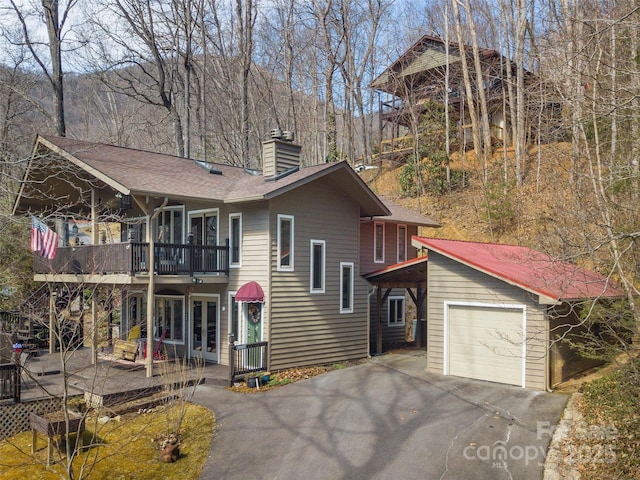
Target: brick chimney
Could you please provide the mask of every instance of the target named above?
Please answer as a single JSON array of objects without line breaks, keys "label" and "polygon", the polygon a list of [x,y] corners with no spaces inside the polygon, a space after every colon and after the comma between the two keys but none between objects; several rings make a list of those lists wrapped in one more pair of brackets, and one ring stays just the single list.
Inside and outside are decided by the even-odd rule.
[{"label": "brick chimney", "polygon": [[292,143],[293,137],[293,132],[284,132],[277,129],[271,131],[272,138],[262,143],[262,153],[263,177],[273,177],[300,166],[300,156],[301,146]]}]

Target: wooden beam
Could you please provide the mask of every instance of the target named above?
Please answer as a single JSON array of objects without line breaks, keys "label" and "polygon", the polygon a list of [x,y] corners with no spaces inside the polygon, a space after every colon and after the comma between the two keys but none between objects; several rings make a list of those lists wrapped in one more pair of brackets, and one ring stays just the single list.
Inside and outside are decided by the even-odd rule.
[{"label": "wooden beam", "polygon": [[400,282],[371,282],[379,288],[387,288],[391,289],[396,288],[407,288],[405,289],[413,288],[417,288],[419,287],[426,288],[426,282],[419,282],[404,281]]}]

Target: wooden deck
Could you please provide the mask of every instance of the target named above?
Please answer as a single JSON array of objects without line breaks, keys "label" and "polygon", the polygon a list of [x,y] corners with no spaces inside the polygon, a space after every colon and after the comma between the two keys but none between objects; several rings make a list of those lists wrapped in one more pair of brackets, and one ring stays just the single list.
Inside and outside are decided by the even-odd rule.
[{"label": "wooden deck", "polygon": [[[67,395],[93,395],[112,398],[122,397],[143,396],[160,390],[162,385],[162,364],[172,360],[154,361],[154,376],[147,379],[144,359],[138,359],[134,362],[118,359],[107,350],[98,353],[98,361],[94,366],[91,362],[91,349],[83,348],[72,354],[65,364],[67,372]],[[21,390],[21,401],[25,402],[59,396],[64,392],[62,365],[59,353],[53,354],[46,353],[30,357],[25,364],[28,375],[23,375],[23,382]],[[201,381],[218,386],[228,386],[229,367],[215,364],[206,364],[203,369]],[[190,368],[189,377],[194,381],[200,376],[196,368]]]}]

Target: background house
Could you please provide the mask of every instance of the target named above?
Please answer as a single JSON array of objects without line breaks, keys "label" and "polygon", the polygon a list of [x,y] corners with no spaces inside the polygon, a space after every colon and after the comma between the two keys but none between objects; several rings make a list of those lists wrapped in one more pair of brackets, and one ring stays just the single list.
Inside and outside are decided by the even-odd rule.
[{"label": "background house", "polygon": [[[509,81],[515,84],[515,65],[497,51],[484,48],[479,49],[482,77],[477,79],[470,45],[461,47],[455,43],[446,44],[442,39],[425,35],[417,41],[370,83],[370,87],[379,93],[379,116],[380,154],[388,159],[401,158],[414,150],[416,132],[419,136],[424,128],[421,118],[428,110],[431,103],[443,106],[448,105],[455,144],[452,148],[464,148],[472,142],[471,122],[468,110],[469,98],[463,81],[462,55],[466,55],[471,82],[476,95],[479,88],[484,89],[492,138],[495,142],[508,145],[512,143],[507,85]],[[540,95],[544,90],[546,101],[536,103],[536,110],[528,113],[529,122],[525,130],[532,139],[541,133],[547,142],[558,131],[561,106],[532,73],[525,71],[527,95]]]},{"label": "background house", "polygon": [[427,345],[428,369],[433,372],[545,390],[593,364],[577,357],[566,344],[554,341],[568,333],[570,325],[578,326],[580,309],[584,301],[619,297],[624,294],[608,278],[528,248],[518,246],[412,237],[414,247],[426,250],[428,257]]}]

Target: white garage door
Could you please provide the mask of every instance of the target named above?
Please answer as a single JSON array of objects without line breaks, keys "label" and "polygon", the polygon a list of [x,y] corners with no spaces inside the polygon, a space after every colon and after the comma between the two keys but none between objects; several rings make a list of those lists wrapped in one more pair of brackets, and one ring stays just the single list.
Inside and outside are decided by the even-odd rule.
[{"label": "white garage door", "polygon": [[448,349],[447,373],[451,375],[515,385],[524,386],[523,326],[525,321],[524,307],[477,306],[448,304],[445,308],[448,313]]}]

